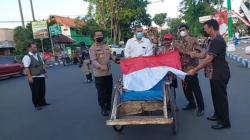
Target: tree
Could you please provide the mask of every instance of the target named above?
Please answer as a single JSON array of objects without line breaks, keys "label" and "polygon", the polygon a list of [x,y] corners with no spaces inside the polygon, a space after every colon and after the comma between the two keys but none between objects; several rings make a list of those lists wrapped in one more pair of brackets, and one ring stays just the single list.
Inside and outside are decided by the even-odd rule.
[{"label": "tree", "polygon": [[182,19],[183,18],[178,17],[176,18],[169,18],[167,19],[168,33],[170,33],[175,36],[177,36],[178,30],[181,24],[183,24]]},{"label": "tree", "polygon": [[[131,34],[131,27],[132,27],[137,24],[147,25],[147,26],[151,25],[151,21],[150,16],[147,12],[146,9],[148,2],[147,0],[123,0],[125,1],[119,0],[83,0],[88,2],[91,4],[95,5],[95,14],[93,14],[95,19],[100,27],[105,30],[110,29],[110,35],[112,38],[114,43],[118,42],[123,38]],[[89,13],[91,13],[90,10]]]},{"label": "tree", "polygon": [[153,20],[155,23],[157,25],[161,27],[166,23],[167,14],[165,13],[159,13],[161,14],[156,14],[153,19]]},{"label": "tree", "polygon": [[160,26],[160,39],[162,36],[162,27],[166,22],[167,14],[165,13],[159,13],[161,14],[156,14],[153,19],[154,23],[159,26]]},{"label": "tree", "polygon": [[236,32],[242,33],[240,34],[242,35],[248,34],[248,26],[244,24],[241,20],[237,20],[237,22],[233,24],[233,30],[234,34]]},{"label": "tree", "polygon": [[[41,48],[41,41],[39,40],[34,40],[33,37],[32,28],[31,23],[28,23],[25,28],[20,26],[19,26],[14,29],[14,40],[16,44],[15,55],[23,55],[27,52],[26,48],[29,43],[31,42],[35,42],[39,49],[40,48]],[[44,39],[43,42],[45,51],[51,50],[52,49],[47,46],[51,46],[50,40],[48,39]],[[41,51],[41,49],[39,50]]]},{"label": "tree", "polygon": [[216,11],[215,7],[219,4],[221,5],[223,2],[223,0],[220,0],[221,3],[219,3],[219,0],[182,0],[182,2],[180,4],[180,11],[183,15],[183,19],[190,27],[190,31],[192,35],[197,36],[201,35],[203,28],[202,24],[199,23],[199,17],[204,16],[210,15],[214,15],[216,12]]},{"label": "tree", "polygon": [[14,31],[14,40],[16,44],[15,55],[21,55],[25,54],[26,50],[27,52],[26,47],[30,41],[31,42],[33,39],[32,40],[33,36],[32,38],[32,32],[30,32],[30,30],[26,28],[21,27],[23,26],[19,26],[15,28]]}]

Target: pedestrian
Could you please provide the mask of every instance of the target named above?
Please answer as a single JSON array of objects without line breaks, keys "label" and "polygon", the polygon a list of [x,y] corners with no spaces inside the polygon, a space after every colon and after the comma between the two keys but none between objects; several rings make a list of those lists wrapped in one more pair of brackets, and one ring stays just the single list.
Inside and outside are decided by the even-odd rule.
[{"label": "pedestrian", "polygon": [[152,56],[153,54],[153,45],[150,40],[144,37],[143,28],[140,26],[136,26],[135,29],[135,37],[128,40],[126,44],[124,54],[125,54],[125,58],[131,58],[143,56]]},{"label": "pedestrian", "polygon": [[[229,116],[228,98],[227,95],[227,87],[230,77],[230,70],[227,62],[225,56],[226,58],[226,48],[227,46],[225,41],[223,37],[220,35],[219,30],[219,25],[217,21],[213,19],[206,22],[205,21],[204,28],[205,32],[211,37],[211,40],[209,44],[208,51],[205,56],[205,58],[202,63],[195,67],[189,70],[188,74],[191,75],[196,75],[196,73],[200,70],[204,68],[210,81],[211,90],[213,103],[214,107],[214,115],[210,117],[207,118],[208,120],[213,121],[217,121],[217,125],[212,125],[211,129],[221,129],[230,128],[231,126]],[[192,54],[193,58],[196,54]]]},{"label": "pedestrian", "polygon": [[83,72],[86,77],[87,81],[87,83],[91,83],[93,81],[92,79],[91,64],[89,53],[89,49],[85,44],[83,41],[81,44],[82,54],[81,52],[80,62],[80,66]]},{"label": "pedestrian", "polygon": [[38,54],[37,47],[35,43],[29,43],[27,49],[28,47],[28,52],[24,57],[22,61],[25,69],[25,72],[27,75],[28,82],[32,93],[32,100],[34,105],[37,110],[41,110],[43,106],[51,105],[47,103],[45,97],[46,87],[45,78],[47,78],[47,76],[44,61],[43,63],[42,57]]},{"label": "pedestrian", "polygon": [[110,112],[111,108],[111,103],[113,84],[113,80],[112,76],[111,69],[110,59],[114,60],[117,64],[119,61],[116,57],[112,55],[110,49],[107,44],[104,43],[104,39],[103,32],[101,31],[96,31],[94,35],[94,37],[95,43],[90,47],[89,51],[90,55],[90,59],[93,66],[93,72],[95,79],[95,85],[97,89],[98,95],[98,102],[101,108],[101,112],[103,116],[108,116]]},{"label": "pedestrian", "polygon": [[[181,35],[182,39],[181,43],[175,42],[177,41],[173,42],[180,52],[181,56],[182,69],[184,72],[188,72],[191,69],[195,67],[199,64],[199,59],[197,58],[192,58],[190,57],[190,53],[194,51],[202,51],[201,47],[199,45],[198,41],[194,38],[189,35],[189,27],[186,25],[184,24],[179,27],[180,37]],[[188,104],[182,109],[185,110],[191,110],[196,108],[197,106],[197,111],[196,115],[198,116],[202,116],[204,113],[204,103],[202,94],[201,89],[199,83],[198,74],[193,75],[195,76],[186,76],[185,80],[183,80],[183,88],[184,94],[187,100],[188,100]],[[195,101],[196,98],[196,103]]]}]

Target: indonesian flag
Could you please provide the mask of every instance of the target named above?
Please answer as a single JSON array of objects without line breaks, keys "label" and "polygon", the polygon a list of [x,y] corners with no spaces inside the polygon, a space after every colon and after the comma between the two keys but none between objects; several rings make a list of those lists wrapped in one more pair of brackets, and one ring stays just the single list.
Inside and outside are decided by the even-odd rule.
[{"label": "indonesian flag", "polygon": [[173,73],[178,77],[182,79],[184,79],[186,75],[187,74],[182,71],[181,72],[181,67],[180,56],[178,51],[174,51],[163,55],[157,56],[140,57],[123,60],[120,62],[123,75],[123,83],[124,89],[132,91],[143,91],[148,90],[152,88],[165,77],[168,72],[172,72]]}]

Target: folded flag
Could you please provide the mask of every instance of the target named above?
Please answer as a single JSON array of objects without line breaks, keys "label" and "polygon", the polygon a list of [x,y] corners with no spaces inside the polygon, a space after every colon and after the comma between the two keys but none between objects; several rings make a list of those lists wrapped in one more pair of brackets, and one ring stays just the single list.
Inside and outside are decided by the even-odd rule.
[{"label": "folded flag", "polygon": [[124,89],[134,91],[143,91],[148,90],[152,88],[165,77],[168,72],[172,72],[173,73],[178,77],[182,79],[184,79],[186,75],[186,73],[182,71],[181,70],[181,65],[180,56],[178,51],[174,51],[163,55],[156,56],[142,57],[134,58],[123,60],[122,59],[120,63],[123,76],[123,83]]}]

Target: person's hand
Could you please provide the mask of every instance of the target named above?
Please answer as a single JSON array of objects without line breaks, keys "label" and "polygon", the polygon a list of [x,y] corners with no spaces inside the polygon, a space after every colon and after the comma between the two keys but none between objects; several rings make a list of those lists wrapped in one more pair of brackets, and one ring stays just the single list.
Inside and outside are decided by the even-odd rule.
[{"label": "person's hand", "polygon": [[181,47],[181,45],[178,41],[174,40],[172,44],[173,44],[174,47],[179,48]]},{"label": "person's hand", "polygon": [[108,69],[107,65],[101,65],[100,68],[101,71],[107,71]]},{"label": "person's hand", "polygon": [[192,69],[188,71],[187,75],[194,76],[196,73],[197,72],[193,69]]},{"label": "person's hand", "polygon": [[29,83],[33,83],[34,82],[33,77],[28,77],[28,81]]},{"label": "person's hand", "polygon": [[196,58],[196,52],[190,52],[190,54],[189,54],[191,58]]},{"label": "person's hand", "polygon": [[44,74],[46,79],[48,79],[48,75],[46,74]]}]

